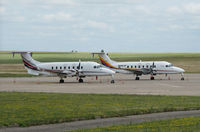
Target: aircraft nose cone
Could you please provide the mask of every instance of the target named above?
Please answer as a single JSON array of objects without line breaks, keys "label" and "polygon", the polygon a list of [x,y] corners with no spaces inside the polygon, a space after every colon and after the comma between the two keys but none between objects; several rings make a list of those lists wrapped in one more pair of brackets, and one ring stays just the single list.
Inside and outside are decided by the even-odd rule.
[{"label": "aircraft nose cone", "polygon": [[186,71],[185,70],[181,68],[178,67],[176,68],[178,72],[182,73]]},{"label": "aircraft nose cone", "polygon": [[185,70],[181,68],[180,67],[181,72],[185,72]]}]

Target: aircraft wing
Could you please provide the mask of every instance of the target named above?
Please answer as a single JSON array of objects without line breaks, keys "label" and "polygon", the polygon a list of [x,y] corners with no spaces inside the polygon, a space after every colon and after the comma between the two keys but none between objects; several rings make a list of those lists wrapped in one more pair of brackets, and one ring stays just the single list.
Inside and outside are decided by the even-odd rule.
[{"label": "aircraft wing", "polygon": [[74,76],[77,74],[77,71],[72,69],[73,70],[55,70],[43,69],[39,68],[39,71],[47,72],[57,74],[59,75],[57,76],[61,75]]},{"label": "aircraft wing", "polygon": [[151,69],[145,68],[140,69],[132,68],[122,68],[123,70],[127,70],[133,72],[135,74],[139,75],[146,74],[150,74],[151,73]]},{"label": "aircraft wing", "polygon": [[78,73],[77,72],[76,70],[62,70],[64,71],[55,72],[59,75],[63,75],[74,76]]}]

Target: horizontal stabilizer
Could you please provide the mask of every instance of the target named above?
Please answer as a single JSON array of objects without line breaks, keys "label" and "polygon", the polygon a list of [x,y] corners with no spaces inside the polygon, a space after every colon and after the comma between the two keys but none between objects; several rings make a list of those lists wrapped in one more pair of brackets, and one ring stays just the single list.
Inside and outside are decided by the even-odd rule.
[{"label": "horizontal stabilizer", "polygon": [[91,54],[93,58],[95,54],[100,55],[104,55],[106,53],[104,52],[92,52]]},{"label": "horizontal stabilizer", "polygon": [[28,68],[26,68],[29,74],[34,75],[39,75],[39,72]]}]

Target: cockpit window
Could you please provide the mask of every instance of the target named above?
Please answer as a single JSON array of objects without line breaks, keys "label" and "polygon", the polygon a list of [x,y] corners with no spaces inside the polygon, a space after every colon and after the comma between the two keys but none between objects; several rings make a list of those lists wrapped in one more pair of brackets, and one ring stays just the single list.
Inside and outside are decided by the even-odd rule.
[{"label": "cockpit window", "polygon": [[172,67],[174,65],[172,64],[168,64],[170,65],[166,65],[166,67]]},{"label": "cockpit window", "polygon": [[103,67],[101,65],[98,65],[94,66],[94,68],[98,68]]}]

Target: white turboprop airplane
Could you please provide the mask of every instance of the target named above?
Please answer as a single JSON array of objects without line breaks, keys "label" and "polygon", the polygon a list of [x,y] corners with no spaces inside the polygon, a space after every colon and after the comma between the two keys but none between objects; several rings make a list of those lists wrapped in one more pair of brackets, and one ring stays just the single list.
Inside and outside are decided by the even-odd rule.
[{"label": "white turboprop airplane", "polygon": [[71,77],[77,77],[79,78],[79,82],[82,83],[83,81],[82,77],[83,78],[87,76],[96,76],[96,78],[99,76],[112,76],[112,78],[111,83],[115,83],[114,82],[113,76],[115,72],[107,68],[102,67],[101,65],[95,62],[53,62],[42,63],[35,60],[31,57],[32,53],[24,52],[12,52],[14,58],[14,54],[16,53],[20,53],[25,67],[27,70],[29,74],[36,75],[52,76],[56,76],[60,77],[60,83],[64,83],[64,79],[62,78]]},{"label": "white turboprop airplane", "polygon": [[152,75],[161,74],[166,74],[167,77],[167,74],[181,74],[181,80],[184,80],[184,76],[183,73],[185,72],[184,69],[177,67],[173,66],[171,63],[164,61],[148,61],[130,62],[117,62],[110,59],[105,52],[98,52],[96,53],[91,53],[94,57],[94,54],[98,54],[100,60],[103,65],[119,73],[130,74],[135,74],[136,76],[135,80],[139,80],[140,79],[139,76],[144,75],[150,74],[151,75],[150,79],[153,80],[154,80],[154,76]]}]

